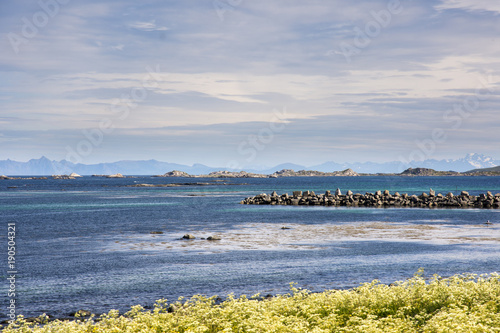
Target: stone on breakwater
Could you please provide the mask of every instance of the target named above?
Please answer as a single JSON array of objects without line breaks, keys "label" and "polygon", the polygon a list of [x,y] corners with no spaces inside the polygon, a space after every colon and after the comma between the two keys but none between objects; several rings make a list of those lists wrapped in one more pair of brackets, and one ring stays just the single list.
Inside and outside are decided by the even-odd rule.
[{"label": "stone on breakwater", "polygon": [[406,207],[439,208],[500,208],[500,193],[494,195],[490,192],[476,196],[470,195],[463,190],[460,196],[455,196],[450,192],[445,196],[440,193],[437,194],[431,189],[429,194],[424,192],[420,196],[414,195],[410,196],[406,193],[401,194],[396,192],[392,196],[388,190],[383,191],[378,191],[374,194],[368,192],[364,195],[358,193],[354,194],[349,190],[346,195],[341,195],[338,188],[333,196],[330,191],[317,195],[312,191],[293,191],[293,197],[286,194],[278,195],[275,191],[270,196],[264,193],[244,199],[239,203],[244,204],[264,205],[268,204],[273,205],[312,205],[335,206],[354,206],[377,207]]}]

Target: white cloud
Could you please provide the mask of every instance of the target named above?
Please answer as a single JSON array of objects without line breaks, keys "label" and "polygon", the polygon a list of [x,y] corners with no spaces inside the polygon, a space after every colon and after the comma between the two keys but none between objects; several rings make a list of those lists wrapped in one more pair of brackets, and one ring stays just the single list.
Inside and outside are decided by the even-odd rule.
[{"label": "white cloud", "polygon": [[[289,117],[301,128],[288,133],[306,147],[336,141],[336,132],[329,129],[343,117],[349,127],[373,127],[374,133],[370,140],[376,141],[379,128],[396,128],[391,137],[406,137],[408,133],[427,130],[440,120],[443,112],[473,92],[488,72],[500,78],[500,51],[497,46],[500,32],[496,14],[500,12],[500,2],[479,0],[404,1],[404,12],[392,16],[391,24],[380,29],[348,64],[339,50],[340,42],[357,43],[355,28],[363,29],[374,20],[372,13],[387,9],[387,0],[354,1],[334,0],[244,2],[225,13],[223,23],[209,1],[199,6],[189,2],[162,2],[142,6],[131,0],[99,3],[90,0],[84,4],[69,3],[34,36],[21,45],[19,54],[15,54],[6,38],[0,39],[0,49],[5,50],[0,59],[1,70],[0,95],[5,115],[22,119],[4,118],[0,121],[0,130],[25,131],[40,129],[51,131],[71,130],[81,137],[80,128],[92,128],[101,118],[112,117],[117,130],[141,128],[134,136],[158,127],[169,127],[170,138],[186,140],[186,147],[198,145],[183,134],[204,125],[225,124],[224,133],[250,122],[268,122],[273,108],[287,107]],[[121,119],[108,110],[114,101],[140,87],[149,67],[160,68],[158,86],[148,90],[148,96],[133,109],[127,119]],[[480,114],[463,122],[472,129],[483,128],[486,119],[493,124],[499,123],[493,115],[499,104],[493,97],[482,103]],[[0,33],[22,33],[22,16],[33,18],[33,12],[18,12],[6,7],[9,19],[0,21]],[[341,136],[349,142],[370,141],[363,135],[353,135],[348,131]],[[319,138],[311,139],[307,133],[315,133],[324,122],[326,127]],[[460,9],[460,15],[438,15],[449,9]],[[397,140],[389,141],[386,150],[397,149]],[[32,141],[40,146],[33,151],[43,151],[43,142]],[[305,156],[306,150],[297,151],[297,156]],[[139,151],[130,151],[133,159]],[[480,15],[475,11],[489,11]],[[418,121],[413,120],[418,111]]]},{"label": "white cloud", "polygon": [[163,31],[170,30],[166,27],[162,26],[157,26],[155,20],[153,20],[149,22],[137,22],[130,24],[131,27],[137,29],[137,30],[148,31]]},{"label": "white cloud", "polygon": [[123,49],[125,45],[123,44],[118,44],[120,45],[111,46],[111,49],[121,51],[123,51]]},{"label": "white cloud", "polygon": [[500,2],[493,0],[443,0],[442,4],[436,6],[436,9],[440,10],[451,9],[462,9],[470,11],[485,11],[496,12],[496,14],[500,14]]}]

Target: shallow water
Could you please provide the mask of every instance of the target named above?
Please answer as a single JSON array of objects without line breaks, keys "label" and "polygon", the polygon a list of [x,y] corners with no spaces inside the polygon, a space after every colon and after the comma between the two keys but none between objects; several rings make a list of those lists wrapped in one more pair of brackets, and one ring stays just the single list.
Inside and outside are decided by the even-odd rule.
[{"label": "shallow water", "polygon": [[[99,313],[115,309],[125,311],[135,304],[150,306],[158,299],[167,298],[172,301],[199,293],[209,295],[287,293],[291,282],[297,282],[298,286],[317,291],[327,288],[348,288],[376,279],[389,283],[410,277],[423,266],[428,277],[437,274],[444,276],[467,272],[488,273],[500,270],[500,210],[457,209],[309,207],[281,206],[250,206],[238,204],[243,198],[265,192],[290,193],[295,190],[313,190],[319,193],[338,188],[362,193],[388,189],[392,192],[418,194],[431,188],[442,193],[468,191],[472,194],[500,191],[500,179],[496,177],[357,177],[250,179],[224,180],[138,177],[122,179],[86,177],[75,180],[9,180],[0,182],[0,215],[5,226],[0,241],[7,245],[7,223],[16,223],[16,295],[17,313],[32,317],[44,312],[60,318],[75,310],[86,309]],[[161,184],[187,182],[212,182],[207,186],[153,187],[126,187],[135,184]],[[2,260],[2,278],[7,279],[7,259]],[[180,240],[185,233],[196,235],[196,240]],[[6,291],[0,297],[2,304],[8,305],[9,299]],[[210,241],[202,239],[214,235],[221,236],[221,241]],[[1,307],[1,319],[7,319],[6,305]],[[493,221],[493,225],[484,225],[485,220]],[[159,230],[164,234],[150,234]]]}]

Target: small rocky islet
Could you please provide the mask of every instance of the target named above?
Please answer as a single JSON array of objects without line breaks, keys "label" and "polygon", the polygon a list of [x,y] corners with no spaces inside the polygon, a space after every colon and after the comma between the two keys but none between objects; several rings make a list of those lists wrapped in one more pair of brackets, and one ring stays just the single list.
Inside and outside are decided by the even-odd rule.
[{"label": "small rocky islet", "polygon": [[239,204],[256,205],[289,205],[312,206],[332,206],[355,207],[369,207],[382,208],[397,207],[406,208],[410,207],[423,208],[500,208],[500,193],[494,194],[488,191],[486,194],[472,195],[463,190],[460,195],[455,195],[451,192],[445,195],[440,193],[436,194],[434,190],[430,189],[429,193],[423,193],[418,196],[405,193],[401,194],[397,192],[391,194],[388,190],[372,193],[368,192],[364,194],[354,193],[349,190],[346,194],[342,194],[339,188],[334,193],[327,191],[323,194],[316,194],[312,191],[294,191],[292,195],[285,193],[279,196],[275,190],[269,195],[264,193],[242,200]]}]

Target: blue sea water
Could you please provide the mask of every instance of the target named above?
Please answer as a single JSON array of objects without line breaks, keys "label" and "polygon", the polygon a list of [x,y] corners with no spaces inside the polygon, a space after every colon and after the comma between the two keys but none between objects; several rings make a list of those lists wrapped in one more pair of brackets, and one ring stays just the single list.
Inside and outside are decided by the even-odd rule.
[{"label": "blue sea water", "polygon": [[[100,313],[115,309],[126,311],[133,305],[151,306],[157,299],[166,298],[171,301],[197,294],[224,296],[231,293],[240,295],[288,293],[290,282],[313,291],[335,288],[350,288],[375,279],[388,283],[409,278],[422,266],[429,277],[435,274],[446,276],[467,272],[480,274],[500,271],[500,210],[458,209],[309,207],[239,205],[243,198],[266,192],[290,193],[295,190],[313,190],[317,193],[337,189],[362,193],[388,189],[392,192],[419,194],[432,188],[441,193],[468,191],[472,194],[500,191],[500,177],[304,177],[268,179],[224,179],[139,177],[120,179],[85,177],[73,180],[3,180],[0,184],[1,247],[4,251],[0,275],[5,282],[1,296],[0,320],[7,320],[9,299],[8,295],[7,224],[16,224],[15,289],[16,313],[34,317],[44,313],[61,318],[79,309]],[[210,185],[166,187],[129,187],[135,184],[187,183],[203,182]],[[180,240],[185,233],[196,235],[196,240]],[[221,241],[211,241],[200,239],[219,234]],[[493,225],[484,225],[488,219]]]}]

